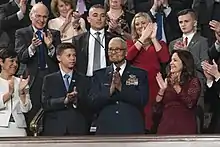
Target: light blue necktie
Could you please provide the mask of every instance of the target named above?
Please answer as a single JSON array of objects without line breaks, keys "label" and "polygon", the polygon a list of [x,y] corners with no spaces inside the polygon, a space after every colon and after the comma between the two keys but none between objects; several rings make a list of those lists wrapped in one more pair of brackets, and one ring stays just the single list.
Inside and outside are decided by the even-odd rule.
[{"label": "light blue necktie", "polygon": [[69,89],[69,81],[70,75],[66,74],[64,76],[64,82],[67,92]]}]

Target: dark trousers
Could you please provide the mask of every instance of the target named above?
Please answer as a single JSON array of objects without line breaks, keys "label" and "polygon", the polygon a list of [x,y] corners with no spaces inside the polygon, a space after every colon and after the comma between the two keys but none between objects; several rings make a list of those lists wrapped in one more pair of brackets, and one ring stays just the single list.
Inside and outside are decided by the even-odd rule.
[{"label": "dark trousers", "polygon": [[28,131],[27,129],[28,135],[32,135],[32,134],[29,130],[30,123],[38,111],[40,110],[41,106],[42,89],[43,81],[44,76],[48,74],[49,72],[49,70],[48,69],[42,70],[39,69],[38,72],[35,77],[33,84],[32,84],[29,92],[30,94],[30,98],[32,103],[32,107],[31,111],[28,112],[26,116],[26,120],[28,125]]}]

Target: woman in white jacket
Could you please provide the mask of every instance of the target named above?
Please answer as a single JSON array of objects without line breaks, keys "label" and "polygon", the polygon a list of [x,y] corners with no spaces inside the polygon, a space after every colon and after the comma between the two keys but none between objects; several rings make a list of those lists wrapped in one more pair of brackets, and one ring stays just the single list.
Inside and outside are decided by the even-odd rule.
[{"label": "woman in white jacket", "polygon": [[14,76],[18,68],[18,62],[17,53],[14,51],[7,48],[1,48],[0,53],[0,64],[1,68],[0,79],[0,137],[9,137],[26,136],[26,133],[25,128],[27,127],[25,119],[23,113],[27,113],[32,107],[32,105],[29,96],[29,90],[28,85],[29,77],[26,79],[22,79],[22,77],[18,78]]}]

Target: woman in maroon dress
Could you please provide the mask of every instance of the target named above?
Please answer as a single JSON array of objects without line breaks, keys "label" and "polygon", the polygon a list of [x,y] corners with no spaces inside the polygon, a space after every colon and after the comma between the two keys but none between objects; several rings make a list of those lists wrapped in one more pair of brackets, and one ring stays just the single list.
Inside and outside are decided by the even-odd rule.
[{"label": "woman in maroon dress", "polygon": [[161,41],[158,41],[156,38],[157,26],[154,22],[153,24],[150,16],[146,13],[141,12],[136,14],[132,21],[131,28],[131,32],[133,40],[127,40],[128,50],[127,57],[126,57],[129,62],[133,65],[140,68],[145,70],[148,72],[149,92],[149,99],[148,103],[145,108],[144,113],[145,111],[145,129],[150,130],[152,126],[152,119],[151,115],[152,111],[152,106],[155,101],[156,96],[159,89],[158,85],[156,81],[156,74],[161,71],[160,63],[164,63],[168,62],[169,58],[169,55],[168,48],[165,42]]},{"label": "woman in maroon dress", "polygon": [[167,77],[164,81],[161,75],[162,74],[158,73],[156,79],[160,88],[160,89],[156,98],[156,101],[163,104],[163,114],[160,123],[158,127],[157,134],[181,134],[179,135],[186,134],[196,134],[197,130],[196,123],[196,119],[195,112],[197,101],[199,97],[201,89],[199,79],[195,75],[195,70],[194,61],[191,53],[185,50],[178,50],[173,53],[170,64],[170,71]]}]

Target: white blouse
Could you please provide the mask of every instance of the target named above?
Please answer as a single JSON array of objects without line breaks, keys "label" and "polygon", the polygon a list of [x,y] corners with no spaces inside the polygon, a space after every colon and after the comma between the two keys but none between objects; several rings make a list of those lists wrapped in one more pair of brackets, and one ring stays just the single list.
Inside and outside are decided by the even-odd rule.
[{"label": "white blouse", "polygon": [[[27,127],[23,113],[26,113],[31,110],[32,106],[31,100],[30,99],[29,92],[27,92],[26,97],[25,104],[22,102],[19,96],[19,92],[18,88],[20,80],[20,78],[15,77],[14,80],[14,92],[11,99],[4,103],[3,99],[3,95],[9,91],[9,82],[6,80],[2,78],[0,78],[0,126],[8,126],[8,123],[11,115],[12,115],[14,119],[17,126],[18,127],[23,128]],[[27,85],[26,90],[29,90],[28,86]]]},{"label": "white blouse", "polygon": [[[61,33],[61,41],[64,42],[72,43],[72,39],[73,37],[83,33],[87,31],[85,25],[85,20],[82,18],[80,18],[79,22],[80,28],[78,31],[75,27],[74,29],[73,21],[74,23],[74,18],[72,18],[72,22],[68,25],[67,26],[65,30],[67,31],[63,32],[59,32]],[[52,29],[60,31],[61,26],[64,24],[65,20],[65,18],[64,18],[60,16],[61,17],[59,17],[49,20],[48,25],[49,28]]]}]

